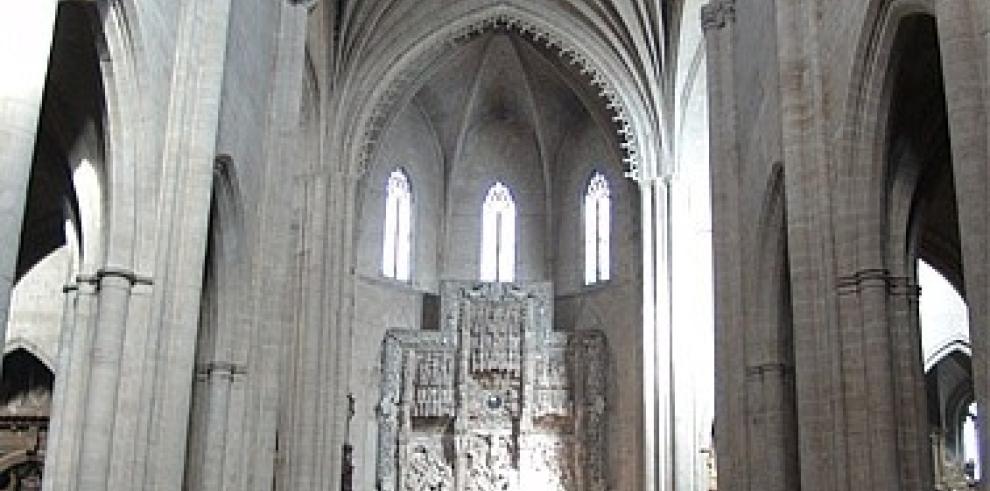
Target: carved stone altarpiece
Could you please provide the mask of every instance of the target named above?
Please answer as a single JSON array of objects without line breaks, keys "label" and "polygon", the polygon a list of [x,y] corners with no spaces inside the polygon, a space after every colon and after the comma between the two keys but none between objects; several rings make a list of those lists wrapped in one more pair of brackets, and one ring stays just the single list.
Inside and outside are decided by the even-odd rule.
[{"label": "carved stone altarpiece", "polygon": [[379,406],[378,490],[385,491],[602,491],[606,489],[605,429],[607,348],[603,334],[597,331],[553,332],[551,285],[450,282],[441,287],[441,325],[439,330],[389,330],[383,343],[381,400]]}]

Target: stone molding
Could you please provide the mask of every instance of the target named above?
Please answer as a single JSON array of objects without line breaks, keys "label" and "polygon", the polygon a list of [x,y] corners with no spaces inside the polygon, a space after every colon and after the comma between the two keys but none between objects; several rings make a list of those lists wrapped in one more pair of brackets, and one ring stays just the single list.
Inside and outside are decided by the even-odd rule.
[{"label": "stone molding", "polygon": [[909,278],[900,276],[893,276],[888,269],[881,268],[865,268],[851,274],[840,276],[836,284],[836,291],[840,296],[858,293],[866,288],[885,288],[891,295],[906,296],[916,298],[920,295],[921,288]]},{"label": "stone molding", "polygon": [[212,361],[197,365],[196,370],[196,375],[204,377],[217,376],[231,378],[235,376],[247,375],[247,365],[224,361]]},{"label": "stone molding", "polygon": [[83,273],[76,275],[75,282],[66,284],[63,288],[63,292],[67,292],[73,290],[77,290],[80,284],[89,284],[97,287],[101,285],[103,279],[109,277],[126,279],[131,286],[138,285],[153,285],[153,281],[151,277],[140,275],[131,270],[124,268],[107,266],[109,267],[102,268],[91,274],[87,274]]},{"label": "stone molding", "polygon": [[783,363],[778,362],[774,363],[765,363],[748,366],[745,368],[747,377],[751,377],[756,376],[761,377],[766,374],[771,373],[779,373],[783,375],[789,374],[793,372],[793,366]]}]

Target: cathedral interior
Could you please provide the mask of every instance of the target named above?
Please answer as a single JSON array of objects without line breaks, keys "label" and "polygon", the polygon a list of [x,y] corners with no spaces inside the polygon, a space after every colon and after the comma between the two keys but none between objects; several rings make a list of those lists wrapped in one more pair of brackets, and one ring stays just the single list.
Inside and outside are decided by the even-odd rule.
[{"label": "cathedral interior", "polygon": [[31,0],[0,6],[0,249],[0,491],[213,490],[468,491],[960,491],[985,488],[990,432],[979,412],[990,398],[990,301],[990,1],[963,0]]}]

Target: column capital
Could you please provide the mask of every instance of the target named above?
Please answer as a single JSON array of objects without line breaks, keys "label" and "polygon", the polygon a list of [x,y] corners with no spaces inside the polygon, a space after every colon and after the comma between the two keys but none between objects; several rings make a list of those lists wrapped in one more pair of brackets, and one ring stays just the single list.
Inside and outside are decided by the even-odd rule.
[{"label": "column capital", "polygon": [[720,29],[735,21],[735,0],[712,0],[711,2],[703,6],[701,10],[701,24],[704,31],[709,31],[715,29]]},{"label": "column capital", "polygon": [[116,278],[121,278],[127,280],[131,285],[140,284],[149,285],[153,283],[151,278],[139,275],[132,270],[126,268],[110,266],[106,266],[106,267],[99,269],[94,276],[96,280],[101,282],[105,278],[111,277]]}]

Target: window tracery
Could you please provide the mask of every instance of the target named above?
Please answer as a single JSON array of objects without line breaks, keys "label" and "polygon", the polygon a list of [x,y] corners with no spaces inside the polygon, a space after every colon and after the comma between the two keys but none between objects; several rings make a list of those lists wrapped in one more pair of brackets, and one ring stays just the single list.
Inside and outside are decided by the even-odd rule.
[{"label": "window tracery", "polygon": [[515,256],[515,229],[516,207],[510,189],[500,182],[496,182],[489,189],[484,202],[482,212],[481,269],[481,280],[491,282],[514,282]]},{"label": "window tracery", "polygon": [[610,206],[610,191],[608,182],[602,173],[596,171],[591,177],[586,188],[584,198],[585,264],[585,284],[589,285],[609,280],[610,276]]}]

